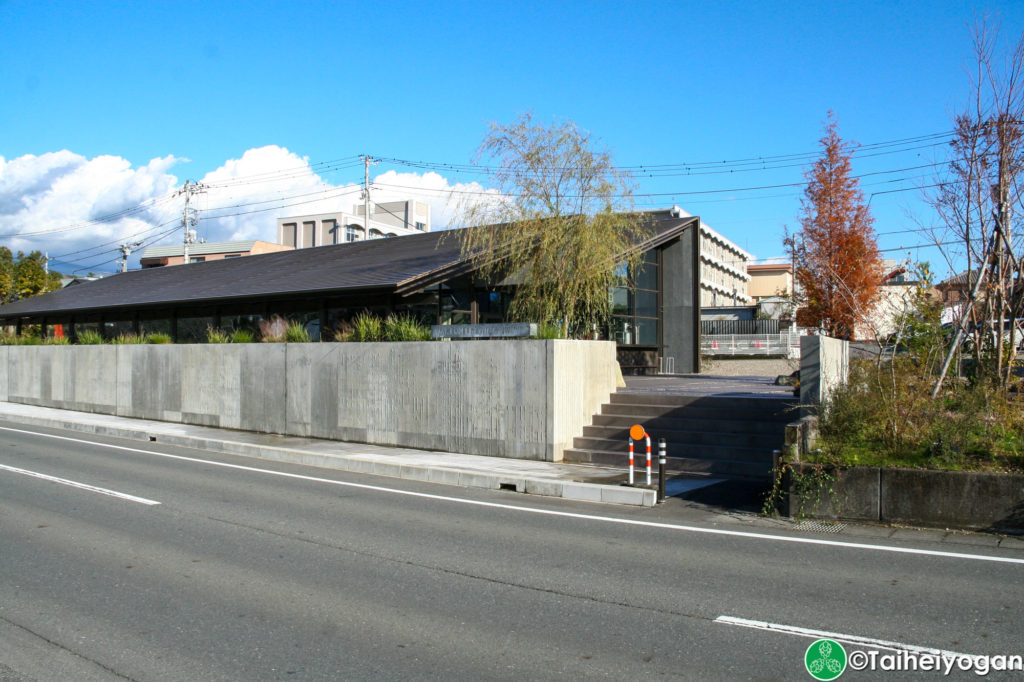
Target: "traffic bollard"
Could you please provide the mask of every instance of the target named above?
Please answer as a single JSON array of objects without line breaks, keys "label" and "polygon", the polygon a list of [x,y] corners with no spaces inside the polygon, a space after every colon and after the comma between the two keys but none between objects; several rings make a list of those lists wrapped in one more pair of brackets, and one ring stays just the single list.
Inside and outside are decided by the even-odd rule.
[{"label": "traffic bollard", "polygon": [[666,494],[666,471],[666,441],[662,437],[659,441],[659,467],[658,484],[657,503],[665,502]]}]

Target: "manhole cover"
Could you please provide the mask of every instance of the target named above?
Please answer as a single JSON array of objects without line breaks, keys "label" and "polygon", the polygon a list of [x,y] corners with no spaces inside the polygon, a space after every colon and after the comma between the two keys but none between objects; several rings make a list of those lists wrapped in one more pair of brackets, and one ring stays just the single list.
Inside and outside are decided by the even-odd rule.
[{"label": "manhole cover", "polygon": [[829,533],[838,533],[846,528],[846,524],[840,523],[831,523],[816,521],[803,521],[798,523],[794,526],[794,530],[803,531]]}]

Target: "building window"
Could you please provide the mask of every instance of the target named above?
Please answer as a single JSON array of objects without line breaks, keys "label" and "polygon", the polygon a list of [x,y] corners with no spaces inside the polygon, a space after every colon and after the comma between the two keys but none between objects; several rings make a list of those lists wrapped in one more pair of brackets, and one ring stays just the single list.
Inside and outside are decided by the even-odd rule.
[{"label": "building window", "polygon": [[422,231],[425,231],[426,227],[425,223],[418,220],[415,224],[415,229]]},{"label": "building window", "polygon": [[189,262],[192,263],[205,262],[206,258],[205,257],[193,256],[192,258],[191,256]]},{"label": "building window", "polygon": [[613,287],[610,292],[612,316],[608,336],[622,345],[657,346],[659,342],[659,301],[660,297],[657,250],[643,254],[643,261],[637,269],[626,272],[625,268],[619,267],[616,272],[621,276],[625,273],[625,280],[621,286]]},{"label": "building window", "polygon": [[223,257],[226,259],[234,258],[238,258],[242,255],[240,254],[227,254]]},{"label": "building window", "polygon": [[361,227],[357,225],[350,225],[345,227],[345,242],[354,242],[362,239],[362,235],[363,231]]}]

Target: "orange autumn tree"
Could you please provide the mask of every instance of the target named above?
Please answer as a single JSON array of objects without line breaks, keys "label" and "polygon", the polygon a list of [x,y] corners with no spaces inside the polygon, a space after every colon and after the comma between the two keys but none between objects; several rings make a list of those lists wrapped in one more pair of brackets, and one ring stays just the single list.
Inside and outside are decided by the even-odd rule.
[{"label": "orange autumn tree", "polygon": [[821,141],[822,156],[806,174],[807,183],[802,200],[801,231],[786,238],[786,244],[795,265],[797,320],[800,326],[821,328],[830,337],[853,339],[857,322],[866,318],[877,296],[882,275],[882,265],[874,235],[873,220],[860,192],[857,179],[851,175],[851,150],[854,145],[841,140],[834,114],[830,110]]}]

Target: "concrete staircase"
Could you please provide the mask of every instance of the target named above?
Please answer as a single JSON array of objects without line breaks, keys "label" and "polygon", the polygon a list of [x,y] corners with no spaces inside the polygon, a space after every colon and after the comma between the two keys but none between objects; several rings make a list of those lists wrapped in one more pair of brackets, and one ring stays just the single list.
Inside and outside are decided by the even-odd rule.
[{"label": "concrete staircase", "polygon": [[[628,430],[632,424],[642,424],[652,438],[653,468],[657,469],[657,440],[663,437],[667,443],[667,469],[672,472],[727,478],[770,480],[773,451],[783,446],[786,424],[798,418],[794,400],[783,397],[750,397],[694,396],[652,393],[618,393],[612,395],[610,400],[584,429],[583,436],[574,439],[574,447],[564,452],[564,461],[627,466]],[[641,440],[635,447],[637,466],[644,466],[645,444]]]}]

